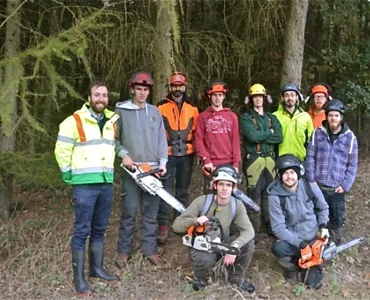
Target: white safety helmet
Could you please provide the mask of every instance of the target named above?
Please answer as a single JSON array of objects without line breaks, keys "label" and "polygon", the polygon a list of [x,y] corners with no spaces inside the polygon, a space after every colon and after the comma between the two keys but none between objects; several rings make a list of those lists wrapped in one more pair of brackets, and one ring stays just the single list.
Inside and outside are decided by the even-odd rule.
[{"label": "white safety helmet", "polygon": [[216,181],[222,180],[229,181],[234,183],[237,184],[237,179],[228,172],[220,170],[220,172],[219,170],[215,176],[214,175],[213,182],[218,182]]}]

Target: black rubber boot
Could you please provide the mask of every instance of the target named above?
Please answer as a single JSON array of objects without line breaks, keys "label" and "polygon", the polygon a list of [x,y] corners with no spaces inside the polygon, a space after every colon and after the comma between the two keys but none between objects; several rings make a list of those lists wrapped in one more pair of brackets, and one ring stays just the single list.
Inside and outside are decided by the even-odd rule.
[{"label": "black rubber boot", "polygon": [[108,282],[115,282],[119,281],[119,277],[115,274],[111,275],[106,273],[103,268],[104,248],[104,244],[102,243],[90,243],[89,248],[89,262],[90,268],[89,275],[90,277],[99,278],[104,280]]},{"label": "black rubber boot", "polygon": [[199,279],[195,278],[194,278],[192,282],[192,286],[194,291],[199,291],[204,290],[206,286],[205,282]]},{"label": "black rubber boot", "polygon": [[79,296],[89,296],[93,293],[89,285],[85,279],[84,272],[84,250],[72,249],[72,260],[73,278],[73,282],[76,292]]}]

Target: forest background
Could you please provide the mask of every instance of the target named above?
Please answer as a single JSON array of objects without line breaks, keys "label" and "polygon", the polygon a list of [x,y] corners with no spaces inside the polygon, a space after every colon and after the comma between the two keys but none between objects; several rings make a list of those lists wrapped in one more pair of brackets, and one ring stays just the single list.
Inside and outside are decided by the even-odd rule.
[{"label": "forest background", "polygon": [[[69,224],[73,215],[69,203],[63,200],[70,198],[70,189],[62,181],[53,153],[54,146],[60,122],[80,107],[87,99],[87,88],[94,79],[106,82],[110,85],[110,108],[114,109],[116,101],[129,98],[128,80],[135,71],[148,71],[154,75],[155,85],[150,101],[155,104],[166,95],[168,77],[174,71],[185,72],[190,83],[188,92],[201,110],[207,105],[201,95],[207,83],[216,78],[225,80],[230,88],[226,104],[239,115],[244,109],[243,101],[251,84],[262,83],[275,100],[269,110],[275,110],[280,100],[279,90],[283,82],[291,81],[299,84],[304,94],[308,96],[313,82],[324,82],[332,86],[332,95],[346,103],[349,112],[346,117],[351,127],[359,137],[362,153],[368,153],[369,129],[366,121],[370,107],[370,2],[366,0],[258,0],[52,0],[0,0],[0,221],[0,257],[7,262],[7,268],[32,255],[26,242],[29,232],[20,233],[15,222],[34,233],[38,242],[43,233],[53,234],[58,227],[52,222],[23,218],[19,214],[38,207],[37,215],[55,205],[60,206],[63,213],[67,213]],[[365,199],[359,210],[368,209],[369,201]],[[8,293],[14,293],[14,287],[8,287]],[[358,180],[366,185],[367,177]],[[64,253],[68,247],[61,242]],[[22,270],[21,265],[17,265],[16,270]],[[365,164],[365,176],[369,167]],[[15,255],[17,248],[21,254]]]}]

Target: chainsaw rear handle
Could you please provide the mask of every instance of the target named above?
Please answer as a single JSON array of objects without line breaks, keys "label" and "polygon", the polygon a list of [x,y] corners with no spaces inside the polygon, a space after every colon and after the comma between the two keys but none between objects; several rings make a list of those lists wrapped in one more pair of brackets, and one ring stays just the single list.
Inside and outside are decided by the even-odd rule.
[{"label": "chainsaw rear handle", "polygon": [[163,171],[162,169],[156,168],[154,169],[153,169],[149,171],[142,173],[138,174],[137,177],[139,179],[150,175],[154,175],[159,173]]}]

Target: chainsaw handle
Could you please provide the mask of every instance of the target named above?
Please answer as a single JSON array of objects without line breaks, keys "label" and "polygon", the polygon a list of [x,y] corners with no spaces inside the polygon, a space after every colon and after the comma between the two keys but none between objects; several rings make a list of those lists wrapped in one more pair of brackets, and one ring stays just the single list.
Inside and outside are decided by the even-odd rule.
[{"label": "chainsaw handle", "polygon": [[208,169],[210,168],[205,168],[205,166],[203,166],[202,169],[202,173],[206,176],[210,178],[212,177],[212,170]]},{"label": "chainsaw handle", "polygon": [[138,174],[137,177],[139,179],[150,175],[154,175],[163,171],[162,169],[157,168],[146,172]]}]

